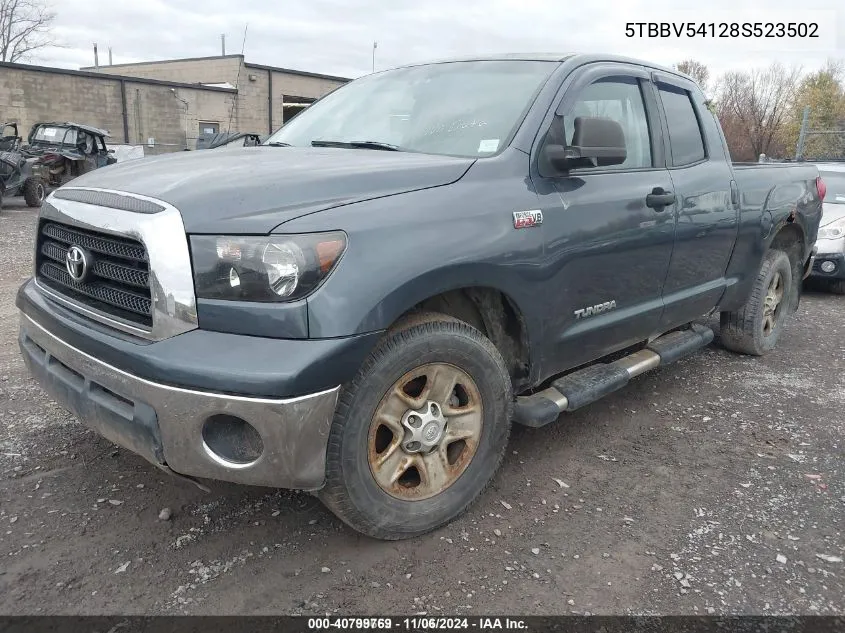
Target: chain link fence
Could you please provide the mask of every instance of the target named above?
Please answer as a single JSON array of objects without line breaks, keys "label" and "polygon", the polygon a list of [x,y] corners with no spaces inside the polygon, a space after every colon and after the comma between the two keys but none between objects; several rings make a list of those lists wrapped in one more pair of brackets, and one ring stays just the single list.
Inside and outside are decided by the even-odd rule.
[{"label": "chain link fence", "polygon": [[824,129],[813,123],[810,108],[806,107],[804,111],[795,157],[795,161],[820,161],[845,160],[845,121],[841,121],[836,127]]}]

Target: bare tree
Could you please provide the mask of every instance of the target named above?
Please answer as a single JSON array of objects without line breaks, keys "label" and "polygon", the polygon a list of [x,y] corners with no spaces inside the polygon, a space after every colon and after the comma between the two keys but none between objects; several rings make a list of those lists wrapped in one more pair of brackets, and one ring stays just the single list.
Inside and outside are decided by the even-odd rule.
[{"label": "bare tree", "polygon": [[30,57],[33,51],[56,44],[50,35],[50,30],[56,14],[50,9],[45,0],[0,0],[0,62],[16,62],[25,60]]},{"label": "bare tree", "polygon": [[717,101],[718,109],[717,113],[725,128],[729,146],[735,158],[741,153],[745,159],[755,159],[762,153],[771,154],[783,132],[789,118],[800,75],[800,69],[795,67],[788,69],[776,63],[764,69],[728,72],[721,79]]},{"label": "bare tree", "polygon": [[680,62],[675,65],[675,68],[679,71],[690,76],[698,83],[702,90],[706,92],[707,84],[710,75],[708,67],[702,63],[692,59],[688,59]]}]

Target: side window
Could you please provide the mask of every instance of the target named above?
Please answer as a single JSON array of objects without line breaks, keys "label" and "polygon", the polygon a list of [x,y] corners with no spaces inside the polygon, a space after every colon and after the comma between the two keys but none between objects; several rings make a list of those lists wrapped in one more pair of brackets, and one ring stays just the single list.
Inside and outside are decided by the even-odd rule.
[{"label": "side window", "polygon": [[564,133],[567,145],[571,145],[574,129],[574,120],[578,117],[604,117],[618,122],[622,127],[625,138],[627,157],[624,163],[600,169],[622,169],[647,168],[652,166],[652,157],[648,121],[639,82],[634,78],[615,77],[596,82],[583,89],[572,109],[563,118]]},{"label": "side window", "polygon": [[683,89],[661,83],[658,87],[660,96],[667,121],[673,166],[683,166],[703,160],[706,156],[702,134],[698,119],[692,103],[690,94]]}]

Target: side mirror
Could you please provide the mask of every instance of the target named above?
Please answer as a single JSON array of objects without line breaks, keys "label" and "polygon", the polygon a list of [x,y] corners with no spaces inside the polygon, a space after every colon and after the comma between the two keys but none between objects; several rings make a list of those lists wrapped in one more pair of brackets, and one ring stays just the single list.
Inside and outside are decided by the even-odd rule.
[{"label": "side mirror", "polygon": [[619,123],[611,119],[596,117],[577,117],[574,121],[574,132],[571,146],[552,144],[546,145],[544,149],[546,158],[553,167],[561,171],[565,171],[577,167],[596,167],[623,164],[627,157],[624,132]]}]

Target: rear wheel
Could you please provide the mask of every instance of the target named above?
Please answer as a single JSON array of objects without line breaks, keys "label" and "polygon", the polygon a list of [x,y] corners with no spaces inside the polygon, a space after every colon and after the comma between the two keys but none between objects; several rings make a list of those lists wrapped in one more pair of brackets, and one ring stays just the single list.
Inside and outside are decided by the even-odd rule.
[{"label": "rear wheel", "polygon": [[340,518],[355,529],[375,538],[395,540],[420,535],[453,520],[473,502],[492,478],[502,458],[509,434],[512,403],[510,376],[498,350],[479,331],[464,322],[433,313],[390,331],[365,363],[353,382],[342,391],[332,426],[327,454],[327,481],[320,498]]},{"label": "rear wheel", "polygon": [[46,196],[46,188],[43,180],[38,177],[30,177],[24,182],[23,193],[26,204],[30,207],[40,207]]},{"label": "rear wheel", "polygon": [[762,355],[774,348],[779,338],[789,311],[790,298],[793,294],[793,283],[792,266],[788,256],[783,251],[770,250],[766,254],[749,298],[745,305],[737,311],[721,313],[721,340],[724,347],[733,351],[751,355]]}]

